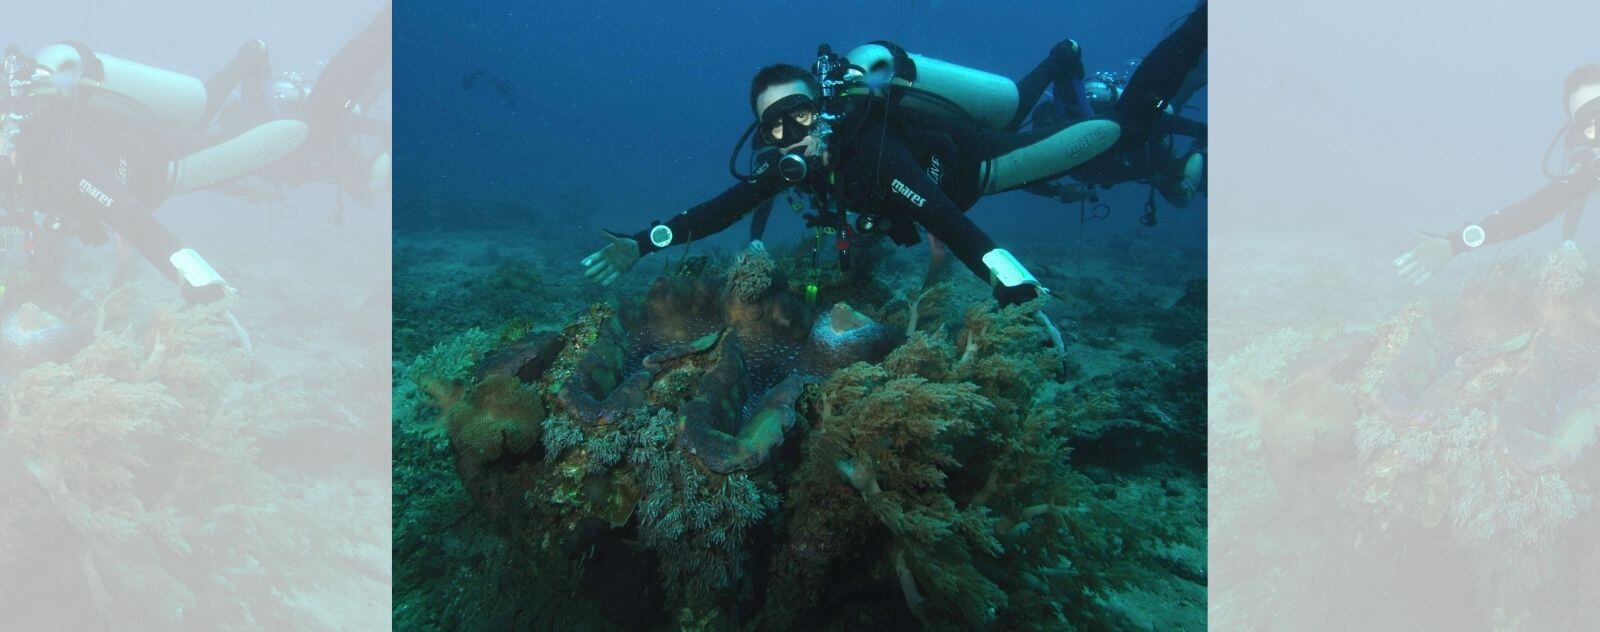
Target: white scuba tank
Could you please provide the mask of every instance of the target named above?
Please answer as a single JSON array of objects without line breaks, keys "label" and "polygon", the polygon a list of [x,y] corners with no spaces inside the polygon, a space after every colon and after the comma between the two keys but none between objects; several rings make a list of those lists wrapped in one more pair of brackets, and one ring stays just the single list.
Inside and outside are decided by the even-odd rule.
[{"label": "white scuba tank", "polygon": [[[863,69],[870,75],[892,72],[891,85],[909,87],[943,97],[956,105],[983,127],[1002,130],[1014,118],[1020,99],[1018,88],[1012,80],[999,75],[908,52],[889,42],[873,42],[856,48],[846,55],[850,63]],[[909,92],[899,103],[907,107],[940,115],[949,115],[948,107],[934,99]]]},{"label": "white scuba tank", "polygon": [[204,83],[194,77],[92,51],[68,44],[55,44],[38,51],[34,60],[53,75],[60,76],[65,72],[79,72],[83,82],[94,89],[85,105],[97,111],[133,121],[146,121],[152,113],[161,123],[182,128],[194,129],[201,125],[207,101]]}]

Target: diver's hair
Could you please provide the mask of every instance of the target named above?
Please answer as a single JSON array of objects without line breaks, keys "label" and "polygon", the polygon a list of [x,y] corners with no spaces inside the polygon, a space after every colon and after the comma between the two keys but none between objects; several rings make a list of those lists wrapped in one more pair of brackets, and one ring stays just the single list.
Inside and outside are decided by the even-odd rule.
[{"label": "diver's hair", "polygon": [[792,82],[798,80],[804,82],[813,95],[819,95],[821,91],[821,86],[812,73],[802,68],[787,64],[774,64],[761,69],[752,80],[749,96],[749,101],[752,113],[759,115],[756,111],[756,104],[758,95],[769,86]]},{"label": "diver's hair", "polygon": [[1563,93],[1563,101],[1569,100],[1571,96],[1580,86],[1600,84],[1600,63],[1590,63],[1575,69],[1566,77]]}]

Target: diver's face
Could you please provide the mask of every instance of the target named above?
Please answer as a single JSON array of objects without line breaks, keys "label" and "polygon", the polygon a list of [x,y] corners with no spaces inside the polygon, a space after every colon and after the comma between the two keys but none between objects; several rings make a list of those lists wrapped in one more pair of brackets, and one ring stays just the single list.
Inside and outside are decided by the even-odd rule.
[{"label": "diver's face", "polygon": [[[779,116],[768,116],[768,109],[781,100],[792,95],[805,95],[815,100],[816,96],[803,81],[794,81],[770,86],[758,94],[756,101],[758,116],[762,121],[762,132],[769,140],[784,146],[799,141],[801,138],[785,138],[784,119]],[[804,107],[786,112],[788,119],[808,129],[815,121],[816,113],[813,107]]]},{"label": "diver's face", "polygon": [[[1600,83],[1583,85],[1574,90],[1568,98],[1567,107],[1569,118],[1575,117],[1582,106],[1596,99],[1600,99]],[[1575,123],[1585,126],[1580,130],[1585,139],[1596,140],[1596,121],[1590,120],[1588,121],[1575,121]]]}]

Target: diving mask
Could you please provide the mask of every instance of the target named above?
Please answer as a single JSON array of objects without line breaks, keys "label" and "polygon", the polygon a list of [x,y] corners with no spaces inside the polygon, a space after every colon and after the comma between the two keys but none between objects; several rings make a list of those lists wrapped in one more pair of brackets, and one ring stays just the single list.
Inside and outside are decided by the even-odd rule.
[{"label": "diving mask", "polygon": [[808,135],[818,116],[818,112],[815,101],[805,94],[792,94],[781,99],[768,106],[761,116],[760,129],[762,140],[770,145],[781,146],[792,145]]},{"label": "diving mask", "polygon": [[805,180],[817,167],[821,154],[826,151],[826,142],[831,130],[826,120],[817,109],[815,100],[804,94],[793,94],[776,101],[764,111],[760,123],[762,140],[769,145],[777,147],[790,147],[810,136],[819,144],[810,152],[794,150],[781,156],[777,164],[779,174],[786,181],[796,183]]}]

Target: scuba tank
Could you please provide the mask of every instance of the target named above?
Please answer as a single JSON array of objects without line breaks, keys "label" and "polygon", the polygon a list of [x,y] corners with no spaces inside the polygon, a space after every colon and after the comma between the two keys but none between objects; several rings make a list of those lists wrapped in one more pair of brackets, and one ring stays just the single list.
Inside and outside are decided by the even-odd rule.
[{"label": "scuba tank", "polygon": [[938,115],[958,114],[988,129],[1003,129],[1012,119],[1019,105],[1020,96],[1016,84],[1006,77],[909,52],[891,42],[877,41],[856,48],[845,56],[853,71],[876,91],[884,91],[892,101],[910,108]]},{"label": "scuba tank", "polygon": [[58,86],[66,84],[70,77],[92,89],[86,95],[85,105],[92,110],[124,120],[146,122],[152,115],[162,124],[193,130],[201,125],[207,102],[205,86],[198,78],[94,52],[79,43],[61,43],[45,47],[34,56],[35,63],[51,75]]}]

